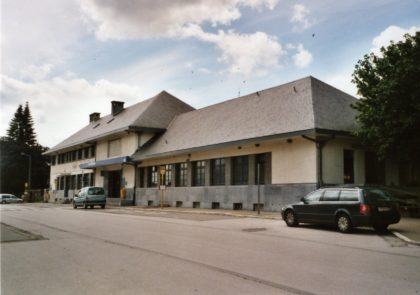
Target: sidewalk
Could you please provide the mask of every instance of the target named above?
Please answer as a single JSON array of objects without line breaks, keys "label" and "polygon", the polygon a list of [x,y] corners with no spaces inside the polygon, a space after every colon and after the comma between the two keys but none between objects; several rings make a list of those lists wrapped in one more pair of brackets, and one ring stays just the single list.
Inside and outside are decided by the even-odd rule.
[{"label": "sidewalk", "polygon": [[[256,211],[238,210],[216,209],[201,209],[165,207],[162,209],[158,207],[129,206],[123,207],[112,207],[107,205],[107,208],[118,208],[128,213],[131,211],[158,212],[189,213],[187,214],[201,214],[220,215],[247,218],[256,218],[278,220],[282,220],[280,212],[269,212],[261,211],[259,216]],[[389,225],[389,229],[394,235],[408,243],[420,246],[420,218],[402,217],[398,224]]]},{"label": "sidewalk", "polygon": [[[261,211],[260,216],[256,211],[238,210],[216,209],[187,208],[165,207],[162,209],[158,207],[130,206],[113,206],[107,205],[106,208],[111,209],[118,210],[122,213],[131,214],[135,214],[135,212],[168,212],[190,214],[199,214],[218,215],[245,218],[256,218],[278,220],[282,220],[280,212],[269,212]],[[408,243],[420,246],[420,218],[402,217],[398,224],[389,225],[389,229],[395,236]],[[71,205],[39,203],[39,206],[51,207],[52,206],[65,206],[70,207]],[[33,205],[37,203],[30,203]]]},{"label": "sidewalk", "polygon": [[199,214],[218,215],[235,217],[250,218],[272,219],[275,220],[282,220],[280,212],[268,212],[260,211],[259,216],[257,211],[239,210],[217,209],[188,208],[176,207],[165,207],[161,209],[160,207],[129,206],[121,206],[123,207],[115,206],[111,206],[107,205],[106,208],[118,208],[128,213],[131,211],[157,212],[168,212],[190,214]]},{"label": "sidewalk", "polygon": [[402,217],[399,223],[398,224],[394,224],[389,226],[389,230],[395,235],[399,238],[403,240],[408,243],[418,245],[420,246],[420,218],[419,218]]}]

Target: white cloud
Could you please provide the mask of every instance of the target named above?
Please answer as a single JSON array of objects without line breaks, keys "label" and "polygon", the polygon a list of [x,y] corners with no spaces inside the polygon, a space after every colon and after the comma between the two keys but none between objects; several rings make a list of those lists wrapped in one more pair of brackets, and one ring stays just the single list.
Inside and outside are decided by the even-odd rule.
[{"label": "white cloud", "polygon": [[46,78],[53,68],[53,64],[44,64],[40,66],[35,65],[31,65],[23,68],[20,70],[20,74],[21,78],[26,79],[28,79],[32,81],[42,80]]},{"label": "white cloud", "polygon": [[[2,87],[1,91],[2,103],[2,116],[0,122],[0,128],[1,132],[5,132],[12,117],[19,104],[23,104],[28,101],[31,109],[39,142],[50,147],[57,144],[70,135],[88,123],[88,114],[98,111],[104,115],[110,113],[110,101],[114,99],[125,101],[127,106],[138,101],[139,96],[142,92],[139,87],[135,87],[125,84],[118,84],[102,79],[91,83],[87,80],[75,77],[54,77],[50,79],[25,82],[2,74],[1,79]],[[9,116],[4,116],[4,114],[9,114]],[[16,100],[18,97],[21,101]]]},{"label": "white cloud", "polygon": [[208,23],[214,26],[221,25],[227,25],[241,17],[240,7],[247,7],[257,9],[266,8],[273,9],[279,0],[215,0],[211,1],[203,0],[140,0],[136,1],[128,0],[111,0],[107,1],[93,0],[80,1],[83,10],[92,22],[96,35],[100,40],[117,39],[131,39],[163,37],[173,37],[178,35],[181,28],[190,24],[199,24]]},{"label": "white cloud", "polygon": [[309,9],[307,9],[304,5],[300,4],[295,4],[292,9],[292,15],[290,18],[290,22],[294,24],[293,30],[299,32],[303,31],[311,27],[315,24],[315,20],[309,17],[310,13]]},{"label": "white cloud", "polygon": [[297,67],[303,68],[309,66],[311,63],[313,59],[312,55],[309,51],[304,48],[302,44],[298,44],[296,48],[297,49],[297,53],[293,55],[293,59],[294,63]]},{"label": "white cloud", "polygon": [[[82,37],[85,30],[84,26],[80,19],[80,9],[77,3],[72,0],[50,0],[36,1],[14,0],[12,1],[2,1],[1,28],[2,39],[1,43],[2,51],[2,73],[15,76],[21,75],[20,69],[33,64],[50,64],[57,65],[62,63],[68,58],[74,54],[70,51],[77,49],[80,44],[79,42]],[[43,75],[39,71],[38,75]]]},{"label": "white cloud", "polygon": [[404,35],[408,33],[408,34],[413,35],[415,32],[420,30],[420,27],[414,26],[411,27],[407,29],[396,26],[390,26],[373,39],[372,43],[373,47],[371,50],[375,55],[381,55],[380,50],[381,47],[386,47],[390,45],[391,41],[398,42],[404,40]]},{"label": "white cloud", "polygon": [[341,72],[335,73],[328,76],[322,77],[322,80],[331,85],[353,96],[358,97],[357,94],[357,89],[356,85],[351,82],[352,80],[352,73],[350,72],[343,71]]},{"label": "white cloud", "polygon": [[213,43],[222,53],[218,60],[228,65],[231,73],[243,73],[248,74],[254,71],[264,71],[265,68],[277,65],[279,56],[283,53],[281,46],[275,38],[262,32],[257,32],[253,34],[240,34],[230,31],[219,30],[217,34],[204,32],[200,26],[204,24],[210,24],[214,26],[227,25],[241,17],[241,7],[248,7],[254,9],[273,9],[279,0],[216,0],[212,1],[202,0],[175,0],[171,1],[163,0],[144,0],[140,1],[122,0],[110,0],[105,2],[97,0],[80,1],[83,10],[92,22],[97,38],[103,41],[113,39],[121,40],[126,39],[169,38],[189,37],[196,38],[204,42]]},{"label": "white cloud", "polygon": [[204,32],[198,25],[191,25],[183,30],[183,37],[195,37],[202,41],[212,43],[221,51],[221,56],[218,60],[229,65],[229,71],[232,73],[238,73],[249,74],[257,70],[261,71],[262,69],[278,66],[279,57],[284,54],[281,44],[277,41],[275,37],[270,36],[262,32],[257,32],[253,34],[238,34],[231,30],[226,32],[221,30],[216,34]]}]

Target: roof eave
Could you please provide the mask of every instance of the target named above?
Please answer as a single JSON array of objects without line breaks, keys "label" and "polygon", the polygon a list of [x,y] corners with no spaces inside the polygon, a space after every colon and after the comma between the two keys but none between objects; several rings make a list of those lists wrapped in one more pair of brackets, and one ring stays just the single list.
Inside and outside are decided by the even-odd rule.
[{"label": "roof eave", "polygon": [[310,135],[314,136],[319,135],[333,135],[338,136],[353,137],[352,133],[348,131],[342,131],[323,129],[316,128],[314,129],[310,129],[304,130],[271,135],[252,138],[233,141],[209,145],[167,152],[154,154],[151,155],[141,156],[141,151],[136,153],[131,156],[131,159],[136,162],[146,160],[150,160],[165,157],[169,157],[181,155],[190,153],[203,151],[227,147],[237,145],[242,145],[249,144],[254,142],[263,141],[269,141],[269,140],[286,138],[299,136],[302,135]]},{"label": "roof eave", "polygon": [[117,135],[126,131],[130,131],[128,127],[123,127],[125,128],[122,128],[105,133],[95,136],[87,138],[81,141],[77,141],[58,148],[53,148],[42,154],[47,155],[52,154],[61,151],[70,149],[79,145],[87,144],[91,144],[90,145],[98,140],[108,137],[112,135]]}]

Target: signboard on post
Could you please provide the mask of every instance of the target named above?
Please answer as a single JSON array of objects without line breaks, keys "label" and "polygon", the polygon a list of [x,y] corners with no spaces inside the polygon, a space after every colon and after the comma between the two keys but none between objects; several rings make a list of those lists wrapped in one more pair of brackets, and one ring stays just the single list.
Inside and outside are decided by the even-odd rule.
[{"label": "signboard on post", "polygon": [[163,165],[159,167],[160,177],[159,189],[160,191],[160,205],[161,209],[163,209],[164,201],[164,191],[166,188],[165,184],[164,183],[164,178],[166,171],[165,166]]},{"label": "signboard on post", "polygon": [[165,166],[161,165],[163,166],[160,166],[160,175],[163,175],[161,176],[165,175],[166,171]]}]

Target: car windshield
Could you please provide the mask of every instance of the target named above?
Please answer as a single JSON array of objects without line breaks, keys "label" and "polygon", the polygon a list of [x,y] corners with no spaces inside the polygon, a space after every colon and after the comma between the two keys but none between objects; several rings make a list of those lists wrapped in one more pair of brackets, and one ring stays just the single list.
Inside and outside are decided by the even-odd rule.
[{"label": "car windshield", "polygon": [[104,189],[102,188],[97,187],[93,188],[89,188],[88,193],[90,195],[100,195],[104,194]]},{"label": "car windshield", "polygon": [[392,196],[388,193],[385,191],[378,189],[365,189],[364,191],[364,195],[365,199],[369,202],[390,201],[392,201]]}]

